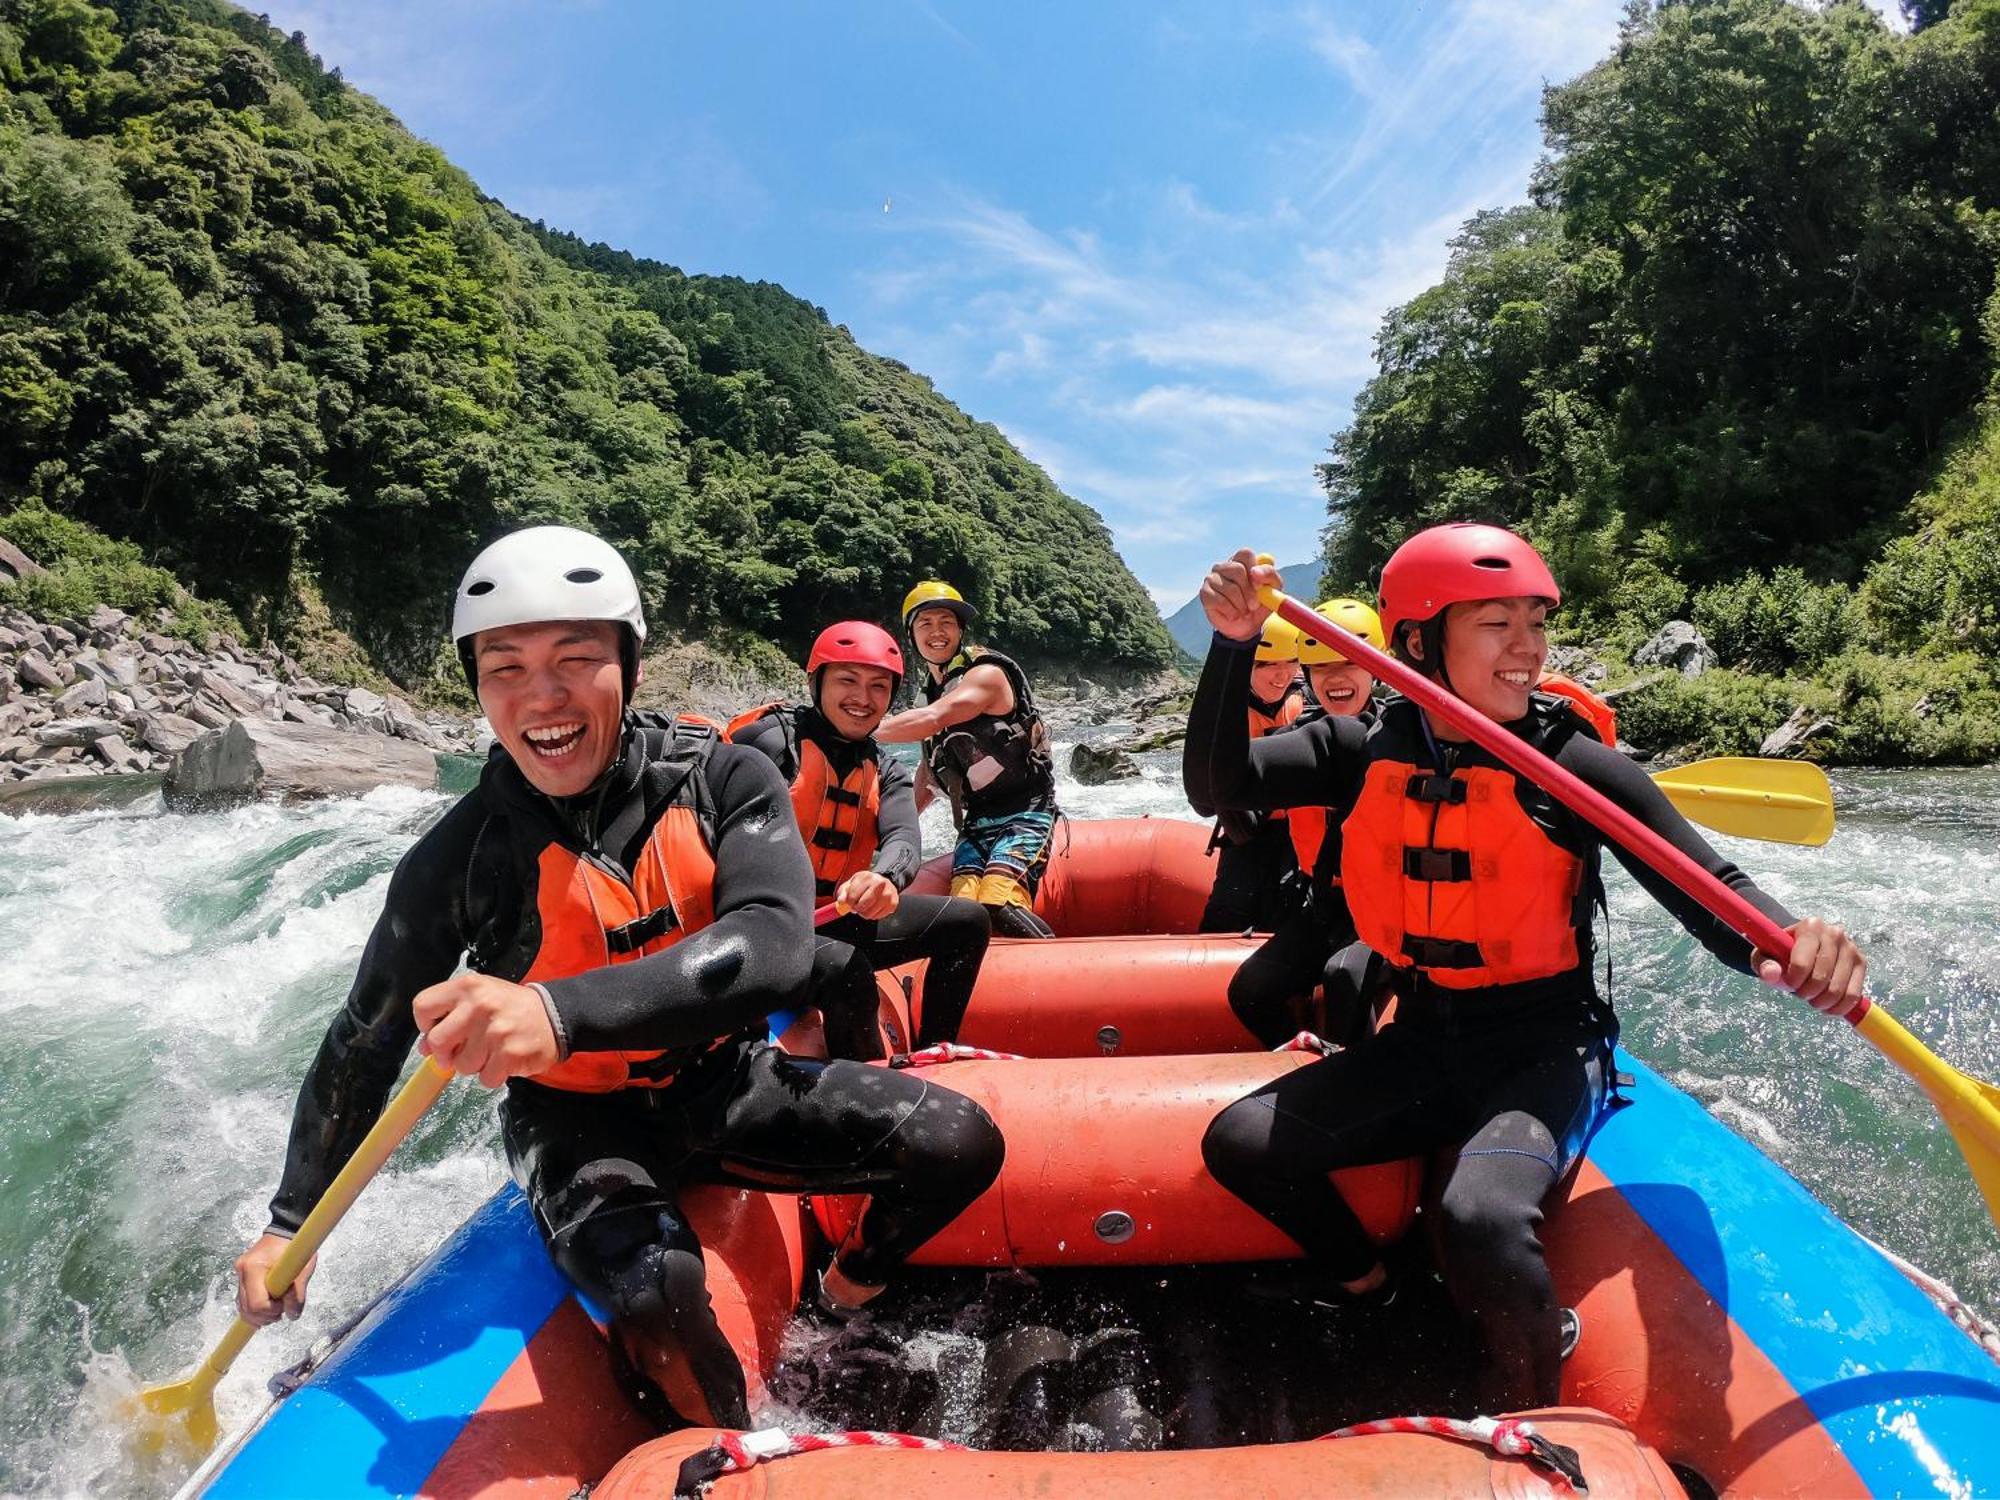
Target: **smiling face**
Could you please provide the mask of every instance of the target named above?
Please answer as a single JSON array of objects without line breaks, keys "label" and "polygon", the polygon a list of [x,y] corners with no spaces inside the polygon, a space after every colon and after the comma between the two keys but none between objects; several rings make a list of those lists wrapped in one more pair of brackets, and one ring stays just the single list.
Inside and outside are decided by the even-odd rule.
[{"label": "smiling face", "polygon": [[1540,598],[1516,597],[1451,605],[1444,624],[1444,664],[1453,692],[1497,723],[1521,719],[1529,710],[1531,694],[1542,673],[1548,650],[1545,623],[1548,604]]},{"label": "smiling face", "polygon": [[887,713],[894,691],[896,677],[884,669],[852,664],[833,664],[819,672],[817,706],[822,716],[846,739],[858,741],[871,734]]},{"label": "smiling face", "polygon": [[1364,667],[1344,661],[1311,664],[1305,669],[1315,698],[1330,716],[1348,716],[1360,713],[1366,707],[1375,679]]},{"label": "smiling face", "polygon": [[963,629],[955,612],[949,608],[933,606],[918,610],[909,621],[910,632],[919,652],[928,663],[940,667],[947,665],[958,652],[963,638]]},{"label": "smiling face", "polygon": [[624,697],[619,626],[611,621],[561,621],[494,628],[473,638],[479,700],[496,737],[532,785],[549,796],[572,796],[589,789],[605,771],[618,747]]},{"label": "smiling face", "polygon": [[1266,703],[1279,703],[1285,696],[1296,676],[1298,669],[1296,659],[1254,664],[1251,675],[1251,692],[1258,701]]}]

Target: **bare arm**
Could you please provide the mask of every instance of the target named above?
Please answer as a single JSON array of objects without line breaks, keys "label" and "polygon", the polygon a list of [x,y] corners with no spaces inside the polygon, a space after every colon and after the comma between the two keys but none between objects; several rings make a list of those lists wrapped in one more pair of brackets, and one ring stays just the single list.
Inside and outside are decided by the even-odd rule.
[{"label": "bare arm", "polygon": [[974,665],[934,703],[904,711],[885,719],[873,733],[879,743],[905,743],[926,740],[952,727],[983,715],[1006,715],[1015,707],[1015,695],[1004,671],[995,665]]}]

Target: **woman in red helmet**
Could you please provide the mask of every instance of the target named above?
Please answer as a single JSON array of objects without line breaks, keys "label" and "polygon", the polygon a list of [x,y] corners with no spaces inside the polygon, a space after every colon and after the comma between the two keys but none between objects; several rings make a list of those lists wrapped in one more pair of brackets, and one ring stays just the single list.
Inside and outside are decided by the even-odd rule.
[{"label": "woman in red helmet", "polygon": [[[1251,744],[1241,729],[1253,642],[1266,613],[1256,588],[1279,581],[1246,550],[1210,570],[1201,598],[1216,633],[1193,705],[1185,768],[1189,791],[1222,808],[1322,805],[1343,809],[1341,879],[1360,938],[1400,971],[1394,1022],[1229,1106],[1210,1124],[1203,1151],[1212,1175],[1295,1238],[1325,1278],[1323,1295],[1382,1303],[1394,1293],[1383,1263],[1327,1174],[1337,1168],[1447,1150],[1455,1153],[1441,1199],[1441,1247],[1447,1284],[1486,1345],[1482,1410],[1520,1409],[1559,1401],[1561,1357],[1580,1331],[1573,1313],[1557,1307],[1538,1235],[1542,1199],[1579,1156],[1612,1088],[1616,1018],[1594,985],[1592,915],[1600,900],[1600,835],[1551,796],[1406,699],[1391,700],[1374,724],[1337,717]],[[1789,965],[1761,955],[1645,864],[1610,846],[1635,879],[1723,962],[1843,1015],[1862,995],[1865,960],[1839,927],[1793,918],[1704,842],[1642,772],[1604,743],[1568,700],[1535,692],[1547,652],[1545,620],[1561,591],[1531,545],[1499,527],[1463,524],[1430,528],[1403,545],[1385,566],[1380,593],[1386,637],[1397,655],[1627,809],[1792,931],[1797,941]]]},{"label": "woman in red helmet", "polygon": [[818,900],[838,902],[844,914],[817,930],[812,976],[813,1003],[823,1011],[830,1054],[866,1061],[884,1055],[877,1019],[875,970],[928,958],[916,1047],[954,1040],[990,939],[987,910],[972,900],[903,894],[921,863],[921,843],[912,772],[872,739],[904,675],[903,655],[895,638],[871,623],[847,620],[828,627],[815,639],[806,666],[812,690],[809,704],[764,704],[732,720],[726,737],[766,753],[790,783],[792,804],[814,873]]}]

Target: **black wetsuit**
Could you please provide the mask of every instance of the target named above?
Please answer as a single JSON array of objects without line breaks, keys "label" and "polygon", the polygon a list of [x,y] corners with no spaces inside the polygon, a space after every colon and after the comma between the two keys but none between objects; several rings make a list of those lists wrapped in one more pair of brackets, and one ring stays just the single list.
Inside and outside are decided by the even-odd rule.
[{"label": "black wetsuit", "polygon": [[[1325,833],[1304,898],[1278,919],[1268,939],[1243,961],[1229,982],[1228,997],[1233,1012],[1266,1047],[1279,1047],[1305,1028],[1329,1042],[1346,1045],[1368,1027],[1376,999],[1384,992],[1386,962],[1356,941],[1354,923],[1340,885],[1341,808],[1330,808]],[[1279,733],[1298,730],[1327,715],[1316,705]],[[1371,724],[1378,710],[1372,703],[1356,719]],[[1314,991],[1324,989],[1324,1007],[1314,1006]]]},{"label": "black wetsuit", "polygon": [[[1306,900],[1286,819],[1234,809],[1220,815],[1211,846],[1216,855],[1216,874],[1197,929],[1198,933],[1273,931],[1287,918],[1302,910]],[[1288,725],[1274,722],[1295,692],[1290,687],[1277,704],[1250,700],[1263,719],[1273,724],[1265,735],[1282,732]],[[1195,803],[1196,811],[1205,816],[1219,816],[1214,808]]]},{"label": "black wetsuit", "polygon": [[[1359,1280],[1376,1264],[1377,1253],[1327,1174],[1335,1169],[1455,1148],[1456,1156],[1440,1202],[1445,1272],[1455,1298],[1480,1329],[1488,1352],[1483,1410],[1552,1405],[1560,1396],[1560,1337],[1551,1281],[1537,1233],[1543,1197],[1579,1155],[1603,1107],[1617,1022],[1594,986],[1588,906],[1584,907],[1576,967],[1548,978],[1471,990],[1438,987],[1420,970],[1407,971],[1395,1021],[1329,1058],[1289,1074],[1225,1109],[1209,1127],[1203,1151],[1212,1175],[1292,1236],[1337,1282]],[[1221,808],[1352,806],[1370,761],[1423,755],[1418,710],[1405,700],[1390,703],[1372,727],[1355,718],[1323,718],[1293,733],[1249,742],[1244,712],[1254,644],[1215,638],[1191,710],[1184,769],[1190,796]],[[1644,773],[1576,722],[1552,740],[1554,758],[1786,926],[1793,919],[1691,828]],[[1723,963],[1748,974],[1750,945],[1645,864],[1610,845],[1632,876]],[[1550,837],[1588,860],[1592,882],[1601,837],[1537,789],[1517,779],[1517,797]],[[1501,764],[1474,744],[1438,742],[1444,770]]]},{"label": "black wetsuit", "polygon": [[567,1052],[666,1049],[682,1068],[669,1086],[590,1095],[514,1079],[501,1106],[506,1150],[559,1266],[632,1330],[686,1352],[708,1409],[681,1415],[738,1427],[748,1422],[743,1373],[712,1317],[699,1244],[676,1204],[682,1182],[726,1181],[761,1187],[874,1194],[840,1267],[856,1280],[873,1284],[971,1202],[997,1175],[1003,1150],[998,1130],[976,1104],[917,1077],[858,1064],[791,1059],[761,1039],[767,1013],[796,1003],[807,981],[812,880],[784,784],[762,754],[722,743],[697,764],[661,758],[666,720],[632,716],[619,757],[593,791],[558,802],[534,790],[504,753],[495,752],[477,789],[451,808],[399,863],[345,1005],[335,1017],[298,1098],[282,1180],[272,1204],[272,1232],[293,1233],[373,1123],[416,1038],[411,998],[453,973],[463,955],[477,971],[518,980],[541,943],[535,888],[538,852],[553,843],[623,874],[690,774],[704,779],[693,791],[713,821],[715,922],[648,956],[548,981],[544,986]]},{"label": "black wetsuit", "polygon": [[765,753],[788,780],[798,775],[795,752],[777,713],[789,715],[793,733],[812,742],[829,761],[836,776],[846,777],[863,755],[877,758],[880,808],[877,817],[877,848],[870,867],[904,892],[894,913],[876,922],[848,914],[822,926],[815,936],[811,983],[813,1000],[824,1016],[828,1046],[832,1055],[866,1061],[883,1055],[877,1024],[876,971],[927,958],[916,1047],[955,1040],[989,942],[991,926],[986,909],[974,900],[905,893],[921,862],[921,839],[911,771],[872,740],[852,741],[839,734],[814,706],[802,705],[771,714],[736,732],[736,741]]}]

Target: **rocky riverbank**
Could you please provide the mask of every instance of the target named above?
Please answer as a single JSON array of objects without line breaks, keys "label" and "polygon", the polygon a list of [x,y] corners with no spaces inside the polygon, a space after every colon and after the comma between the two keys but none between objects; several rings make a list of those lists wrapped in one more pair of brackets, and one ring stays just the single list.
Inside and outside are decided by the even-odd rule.
[{"label": "rocky riverbank", "polygon": [[251,649],[229,636],[212,637],[206,650],[166,633],[170,619],[143,620],[101,604],[87,618],[47,621],[0,608],[0,789],[25,781],[165,771],[204,732],[226,730],[234,723],[307,726],[325,732],[366,732],[434,751],[472,751],[475,741],[472,721],[418,711],[400,697],[363,688],[318,682],[273,644]]}]

